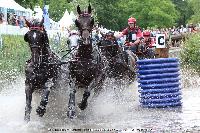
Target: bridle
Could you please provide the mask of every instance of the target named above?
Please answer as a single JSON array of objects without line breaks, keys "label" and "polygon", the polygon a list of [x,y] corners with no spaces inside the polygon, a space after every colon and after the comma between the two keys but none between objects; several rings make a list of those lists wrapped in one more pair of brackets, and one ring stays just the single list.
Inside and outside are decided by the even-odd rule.
[{"label": "bridle", "polygon": [[[92,34],[91,29],[87,28],[83,28],[85,29],[81,29],[80,32],[81,33],[80,36],[80,41],[84,44],[89,44],[87,43],[89,38],[90,44],[92,41],[92,37],[91,39]],[[89,34],[88,38],[83,38],[83,34],[82,36],[83,31],[88,31],[89,33]]]},{"label": "bridle", "polygon": [[[85,42],[89,41],[87,39],[90,39],[91,43],[92,42],[91,38],[92,34],[92,27],[91,26],[87,27],[83,27],[85,28],[79,27],[78,28],[80,32],[80,38],[81,36],[80,40],[83,44],[87,44],[84,42],[87,41]],[[89,38],[86,38],[86,40],[84,40],[83,36],[82,38],[83,34],[82,36],[83,32],[84,31],[88,31],[89,33]],[[87,13],[82,13],[84,14],[80,14],[79,17],[81,16],[82,17],[91,17],[91,15]]]},{"label": "bridle", "polygon": [[[38,65],[40,65],[43,61],[43,57],[47,55],[43,55],[43,52],[41,46],[38,45],[34,43],[32,44],[29,43],[30,47],[33,48],[38,48],[39,50],[39,60]],[[45,32],[43,27],[30,27],[29,29],[30,31],[28,32],[33,31],[38,31],[42,33],[43,35],[44,33]],[[35,57],[36,56],[32,57],[35,58]],[[44,43],[43,41],[42,43]]]},{"label": "bridle", "polygon": [[[28,32],[33,31],[38,31],[42,33],[43,35],[44,31],[44,28],[42,27],[30,27],[29,29],[30,31]],[[39,48],[41,47],[35,44],[30,44],[31,48]]]}]

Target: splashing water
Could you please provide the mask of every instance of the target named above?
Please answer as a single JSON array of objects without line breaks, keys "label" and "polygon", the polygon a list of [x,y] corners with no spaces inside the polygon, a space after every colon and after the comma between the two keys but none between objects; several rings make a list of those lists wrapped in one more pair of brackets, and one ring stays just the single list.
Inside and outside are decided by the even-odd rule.
[{"label": "splashing water", "polygon": [[[64,130],[72,129],[115,129],[116,132],[127,132],[132,130],[137,131],[144,129],[150,132],[165,132],[169,131],[174,132],[193,131],[200,132],[200,118],[196,117],[200,112],[200,81],[200,77],[196,74],[185,70],[181,70],[182,76],[181,84],[182,82],[183,106],[179,108],[151,109],[143,108],[139,106],[139,99],[138,86],[137,81],[127,87],[124,83],[117,83],[113,80],[107,80],[103,88],[100,92],[98,96],[92,96],[89,98],[88,107],[86,110],[82,111],[77,107],[77,118],[73,120],[69,120],[66,113],[67,109],[69,95],[66,86],[62,86],[62,90],[57,91],[57,90],[50,92],[49,103],[47,106],[47,112],[43,118],[39,118],[36,114],[35,110],[39,103],[40,99],[40,94],[35,93],[33,97],[32,106],[31,121],[27,124],[23,121],[25,104],[24,77],[19,76],[15,82],[1,89],[0,94],[0,133],[18,133],[53,132],[55,129]],[[81,92],[77,92],[77,93],[78,101],[82,98],[78,96]],[[116,131],[117,129],[121,129],[123,131]]]}]

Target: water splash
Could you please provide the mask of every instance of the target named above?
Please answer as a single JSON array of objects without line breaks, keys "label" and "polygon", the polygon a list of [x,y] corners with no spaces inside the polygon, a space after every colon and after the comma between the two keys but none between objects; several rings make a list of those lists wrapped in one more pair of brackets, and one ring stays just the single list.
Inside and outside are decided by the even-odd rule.
[{"label": "water splash", "polygon": [[[5,87],[0,91],[0,131],[3,133],[23,133],[48,132],[48,130],[61,129],[79,129],[77,128],[86,129],[121,129],[122,131],[129,130],[149,129],[155,132],[170,131],[177,132],[181,132],[186,130],[191,131],[200,131],[200,120],[197,116],[200,112],[200,98],[198,94],[200,93],[199,84],[197,86],[196,81],[200,80],[199,76],[195,75],[190,75],[190,71],[181,70],[182,74],[182,82],[183,104],[182,108],[156,109],[141,108],[139,105],[138,86],[137,81],[127,87],[124,82],[120,83],[110,79],[108,79],[100,92],[98,96],[91,96],[88,103],[88,108],[82,112],[78,107],[77,110],[77,118],[73,120],[69,120],[66,113],[67,109],[68,99],[69,96],[66,85],[62,85],[62,90],[56,90],[51,92],[48,106],[47,107],[47,112],[43,118],[39,118],[36,114],[35,110],[39,103],[40,99],[40,95],[36,93],[34,95],[32,104],[33,108],[31,115],[31,121],[27,124],[23,121],[25,104],[24,77],[18,77],[12,84]],[[77,103],[81,98],[83,97],[77,97]],[[76,95],[82,94],[81,90]],[[186,80],[190,83],[185,84]]]}]

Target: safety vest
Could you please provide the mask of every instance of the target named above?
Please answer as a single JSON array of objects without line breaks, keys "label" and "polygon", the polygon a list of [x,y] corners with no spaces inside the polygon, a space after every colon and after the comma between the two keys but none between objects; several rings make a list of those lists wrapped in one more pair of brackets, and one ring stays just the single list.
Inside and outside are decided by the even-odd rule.
[{"label": "safety vest", "polygon": [[138,29],[130,30],[132,29],[128,28],[128,33],[126,39],[127,42],[131,42],[134,43],[137,39],[137,37]]}]

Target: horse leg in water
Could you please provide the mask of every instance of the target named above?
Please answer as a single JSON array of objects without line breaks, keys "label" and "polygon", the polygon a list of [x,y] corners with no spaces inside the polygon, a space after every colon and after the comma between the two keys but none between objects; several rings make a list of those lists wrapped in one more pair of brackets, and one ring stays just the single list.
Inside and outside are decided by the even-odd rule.
[{"label": "horse leg in water", "polygon": [[102,85],[103,80],[105,75],[104,74],[106,73],[101,73],[98,77],[93,79],[89,86],[85,89],[81,103],[78,104],[80,105],[78,105],[81,110],[84,110],[87,106],[87,99],[89,98],[91,90],[96,87],[100,87],[97,85]]},{"label": "horse leg in water", "polygon": [[103,87],[104,82],[106,78],[106,74],[105,76],[106,72],[105,71],[101,79],[98,83],[96,87],[94,89],[94,96],[98,96]]},{"label": "horse leg in water", "polygon": [[74,119],[72,118],[76,117],[75,112],[75,100],[76,86],[74,80],[70,79],[70,85],[69,83],[70,87],[70,92],[69,96],[68,109],[69,109],[67,113],[67,115],[70,119]]},{"label": "horse leg in water", "polygon": [[53,79],[48,79],[44,86],[42,87],[44,87],[42,97],[40,104],[36,110],[37,114],[41,117],[43,116],[46,111],[46,106],[48,103],[48,99],[51,88],[54,84],[52,80]]},{"label": "horse leg in water", "polygon": [[78,104],[79,108],[82,110],[84,110],[87,106],[87,100],[90,95],[90,90],[92,90],[87,87],[84,92],[83,97],[81,103]]},{"label": "horse leg in water", "polygon": [[25,113],[24,120],[27,122],[31,121],[30,120],[30,114],[32,109],[31,105],[32,97],[33,90],[32,85],[31,85],[27,83],[25,83],[25,86],[27,87],[25,87],[26,101]]}]

